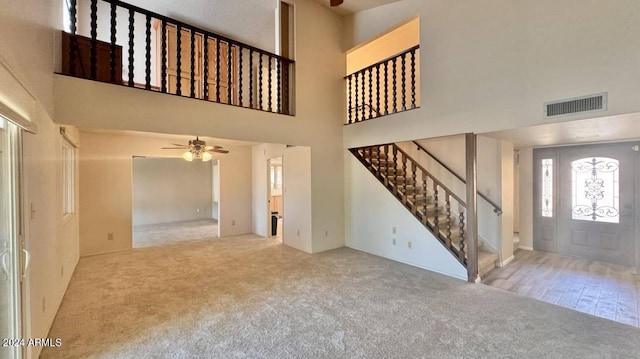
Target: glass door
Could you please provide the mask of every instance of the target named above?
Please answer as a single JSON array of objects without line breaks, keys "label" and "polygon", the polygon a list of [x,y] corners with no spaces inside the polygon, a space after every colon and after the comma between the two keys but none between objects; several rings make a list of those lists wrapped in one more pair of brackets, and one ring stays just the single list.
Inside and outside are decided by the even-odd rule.
[{"label": "glass door", "polygon": [[0,117],[0,170],[1,174],[0,181],[0,341],[0,359],[8,359],[19,358],[22,350],[19,341],[21,337],[20,310],[20,265],[19,230],[18,185],[18,154],[19,130],[16,126]]}]

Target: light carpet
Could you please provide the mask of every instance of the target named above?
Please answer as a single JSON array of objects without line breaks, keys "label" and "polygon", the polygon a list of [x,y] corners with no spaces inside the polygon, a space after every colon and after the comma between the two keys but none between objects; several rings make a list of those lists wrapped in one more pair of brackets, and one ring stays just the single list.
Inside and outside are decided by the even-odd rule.
[{"label": "light carpet", "polygon": [[159,246],[216,237],[218,232],[218,221],[214,219],[202,219],[196,220],[156,224],[138,225],[133,227],[133,248],[139,248],[155,246]]},{"label": "light carpet", "polygon": [[81,258],[48,337],[62,338],[62,348],[44,348],[41,358],[638,358],[640,354],[640,330],[635,328],[552,305],[486,286],[472,284],[346,248],[310,255],[283,245],[276,239],[242,236],[138,249],[128,252]]}]

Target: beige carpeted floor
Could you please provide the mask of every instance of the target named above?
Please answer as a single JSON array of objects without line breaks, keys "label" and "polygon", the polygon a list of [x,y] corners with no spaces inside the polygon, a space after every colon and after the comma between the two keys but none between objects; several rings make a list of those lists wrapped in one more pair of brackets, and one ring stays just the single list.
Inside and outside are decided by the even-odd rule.
[{"label": "beige carpeted floor", "polygon": [[203,219],[197,220],[157,224],[138,225],[133,227],[133,248],[139,248],[165,245],[217,237],[218,229],[218,222],[214,219]]},{"label": "beige carpeted floor", "polygon": [[640,354],[640,329],[552,305],[486,286],[471,284],[346,248],[310,255],[285,246],[276,239],[243,236],[231,238],[185,242],[167,246],[136,249],[130,252],[81,258],[49,336],[62,338],[62,348],[44,348],[42,358],[599,358],[638,358]]}]

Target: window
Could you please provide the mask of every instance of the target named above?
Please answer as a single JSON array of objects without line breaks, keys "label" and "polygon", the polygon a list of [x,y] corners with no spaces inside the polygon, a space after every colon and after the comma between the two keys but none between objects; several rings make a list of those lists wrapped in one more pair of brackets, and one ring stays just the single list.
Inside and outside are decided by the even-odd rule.
[{"label": "window", "polygon": [[72,33],[72,28],[71,13],[70,15],[72,5],[70,0],[64,0],[62,1],[63,5],[62,13],[63,25],[63,30],[68,33]]},{"label": "window", "polygon": [[619,161],[614,159],[602,157],[594,157],[592,158],[583,158],[572,162],[572,219],[598,222],[619,223]]},{"label": "window", "polygon": [[276,166],[271,166],[270,174],[270,178],[272,180],[270,181],[272,190],[275,189],[282,189],[282,166],[280,165],[274,165]]},{"label": "window", "polygon": [[73,214],[75,210],[75,150],[73,145],[65,139],[63,139],[62,152],[63,176],[63,215]]},{"label": "window", "polygon": [[553,217],[553,159],[544,159],[541,161],[542,169],[542,217]]}]

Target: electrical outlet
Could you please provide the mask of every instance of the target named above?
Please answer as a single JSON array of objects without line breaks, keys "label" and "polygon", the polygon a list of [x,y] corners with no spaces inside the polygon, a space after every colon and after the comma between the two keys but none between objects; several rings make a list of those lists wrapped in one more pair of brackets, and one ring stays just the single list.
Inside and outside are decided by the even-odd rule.
[{"label": "electrical outlet", "polygon": [[196,213],[200,213],[200,208],[197,208],[196,211]]},{"label": "electrical outlet", "polygon": [[111,241],[114,240],[114,236],[113,233],[108,233],[107,236],[107,240]]},{"label": "electrical outlet", "polygon": [[411,249],[412,249],[412,243],[410,240],[407,244],[408,248]]},{"label": "electrical outlet", "polygon": [[392,228],[392,234],[396,234],[396,228],[394,225]]},{"label": "electrical outlet", "polygon": [[396,238],[393,238],[392,241],[392,243],[395,247],[396,243]]}]

